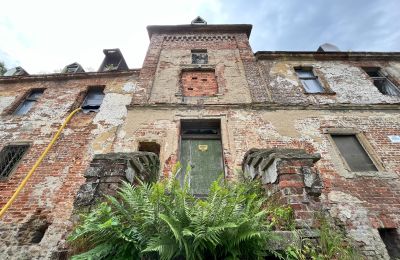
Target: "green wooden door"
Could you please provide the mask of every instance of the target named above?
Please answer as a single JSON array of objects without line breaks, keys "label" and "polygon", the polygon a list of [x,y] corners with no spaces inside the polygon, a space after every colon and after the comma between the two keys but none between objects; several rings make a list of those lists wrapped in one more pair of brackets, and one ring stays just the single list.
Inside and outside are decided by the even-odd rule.
[{"label": "green wooden door", "polygon": [[[208,194],[211,183],[217,179],[223,172],[222,149],[220,140],[205,140],[183,139],[181,143],[181,156],[180,160],[184,171],[189,163],[192,169],[188,177],[188,180],[191,191],[196,195],[203,195]],[[182,185],[183,183],[184,175],[179,176]]]}]

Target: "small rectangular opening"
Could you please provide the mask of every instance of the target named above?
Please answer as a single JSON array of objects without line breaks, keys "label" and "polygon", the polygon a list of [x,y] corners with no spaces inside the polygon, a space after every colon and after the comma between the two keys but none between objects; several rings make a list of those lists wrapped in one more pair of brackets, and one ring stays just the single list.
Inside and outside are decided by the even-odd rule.
[{"label": "small rectangular opening", "polygon": [[139,142],[139,151],[149,152],[153,152],[154,153],[158,156],[160,155],[160,145],[158,143],[154,142]]},{"label": "small rectangular opening", "polygon": [[8,177],[19,162],[30,146],[27,144],[19,144],[17,145],[8,145],[3,148],[0,153],[0,179],[3,179]]},{"label": "small rectangular opening", "polygon": [[381,228],[379,229],[378,229],[380,236],[384,243],[391,259],[400,259],[400,237],[398,231],[394,228]]},{"label": "small rectangular opening", "polygon": [[221,135],[220,128],[220,120],[182,120],[181,123],[181,133],[182,139],[216,139],[220,139]]}]

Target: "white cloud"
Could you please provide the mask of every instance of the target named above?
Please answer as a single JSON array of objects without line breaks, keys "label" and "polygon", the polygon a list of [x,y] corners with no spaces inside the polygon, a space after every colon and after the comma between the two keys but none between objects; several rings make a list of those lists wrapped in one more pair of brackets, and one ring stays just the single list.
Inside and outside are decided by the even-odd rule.
[{"label": "white cloud", "polygon": [[[150,24],[186,24],[196,17],[201,5],[216,6],[215,1],[208,0],[194,1],[175,0],[163,1],[79,1],[75,0],[65,1],[8,1],[2,4],[0,11],[0,49],[30,73],[47,72],[52,72],[76,61],[86,68],[90,67],[97,70],[103,58],[102,50],[106,48],[120,48],[130,68],[141,67],[148,45],[148,38],[146,26]],[[0,53],[0,59],[5,57]]]}]

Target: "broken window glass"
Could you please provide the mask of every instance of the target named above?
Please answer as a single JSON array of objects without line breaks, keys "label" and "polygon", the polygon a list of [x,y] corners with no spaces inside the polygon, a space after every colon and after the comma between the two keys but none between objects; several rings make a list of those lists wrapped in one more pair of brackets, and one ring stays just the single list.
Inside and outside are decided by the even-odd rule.
[{"label": "broken window glass", "polygon": [[25,144],[21,145],[9,145],[4,147],[0,153],[0,179],[3,178],[7,178],[20,160],[29,147],[29,145]]},{"label": "broken window glass", "polygon": [[400,90],[385,76],[384,75],[380,69],[381,68],[364,68],[365,72],[372,78],[374,84],[382,94],[392,96],[400,96]]},{"label": "broken window glass", "polygon": [[39,99],[42,94],[43,94],[44,90],[45,89],[35,89],[30,92],[30,93],[25,99],[18,107],[15,111],[14,114],[17,115],[25,115],[34,105]]},{"label": "broken window glass", "polygon": [[340,153],[352,171],[360,172],[365,171],[377,171],[376,167],[360,143],[355,135],[331,135]]},{"label": "broken window glass", "polygon": [[304,88],[307,93],[321,93],[325,92],[324,88],[323,88],[318,80],[317,75],[316,77],[311,69],[296,68],[295,70],[299,78],[302,83]]},{"label": "broken window glass", "polygon": [[101,105],[105,95],[104,92],[104,87],[90,87],[88,91],[84,102],[83,103],[82,108],[84,112],[97,112]]}]

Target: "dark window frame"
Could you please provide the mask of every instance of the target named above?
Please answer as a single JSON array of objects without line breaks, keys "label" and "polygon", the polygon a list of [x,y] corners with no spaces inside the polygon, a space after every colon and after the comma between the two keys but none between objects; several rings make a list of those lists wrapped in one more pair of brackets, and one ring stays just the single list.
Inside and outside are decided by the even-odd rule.
[{"label": "dark window frame", "polygon": [[[326,89],[319,79],[319,78],[314,71],[313,67],[309,66],[305,67],[301,66],[296,66],[292,69],[294,69],[295,73],[299,80],[306,94],[328,94],[332,92],[328,90],[329,89]],[[307,90],[307,85],[306,87],[302,80],[307,81],[314,81],[318,84],[321,89],[321,91],[319,92],[311,92]],[[312,76],[307,77],[299,75],[299,72],[303,72],[301,71],[307,72],[311,72],[312,74]]]},{"label": "dark window frame", "polygon": [[[400,88],[394,84],[387,76],[386,77],[382,71],[382,68],[378,67],[361,67],[364,71],[372,81],[374,85],[379,91],[381,93],[384,95],[389,96],[396,96],[400,97]],[[385,93],[383,89],[382,88],[385,83],[393,90],[390,90],[396,94],[393,95],[387,92]]]},{"label": "dark window frame", "polygon": [[[379,172],[386,171],[382,163],[372,147],[369,143],[367,139],[364,134],[357,130],[352,128],[326,128],[322,130],[324,134],[327,134],[328,138],[332,145],[336,153],[341,159],[346,170],[350,172],[355,172],[359,173],[366,172]],[[377,170],[371,171],[353,171],[343,155],[336,144],[332,136],[336,136],[334,135],[338,136],[342,135],[349,136],[349,135],[354,136],[366,154],[372,162],[376,169]]]},{"label": "dark window frame", "polygon": [[[18,116],[23,116],[29,113],[31,110],[43,95],[45,90],[47,90],[44,88],[36,88],[29,90],[29,92],[18,102],[18,106],[14,109],[12,114]],[[24,106],[25,105],[29,103],[32,103],[32,105],[25,111],[22,110]]]},{"label": "dark window frame", "polygon": [[[14,143],[6,145],[1,149],[0,154],[0,180],[7,180],[18,166],[23,159],[25,155],[28,151],[31,145],[28,143]],[[5,157],[8,156],[6,153],[11,153],[10,149],[19,149],[19,151],[15,152],[12,156],[12,158],[7,161]]]},{"label": "dark window frame", "polygon": [[[83,112],[98,112],[104,100],[105,95],[104,90],[105,90],[105,86],[103,85],[99,85],[97,86],[90,86],[88,87],[83,101],[81,107]],[[93,92],[101,92],[102,96],[101,100],[98,105],[91,105],[89,102],[90,96],[92,93]],[[97,99],[92,99],[95,100]]]}]

